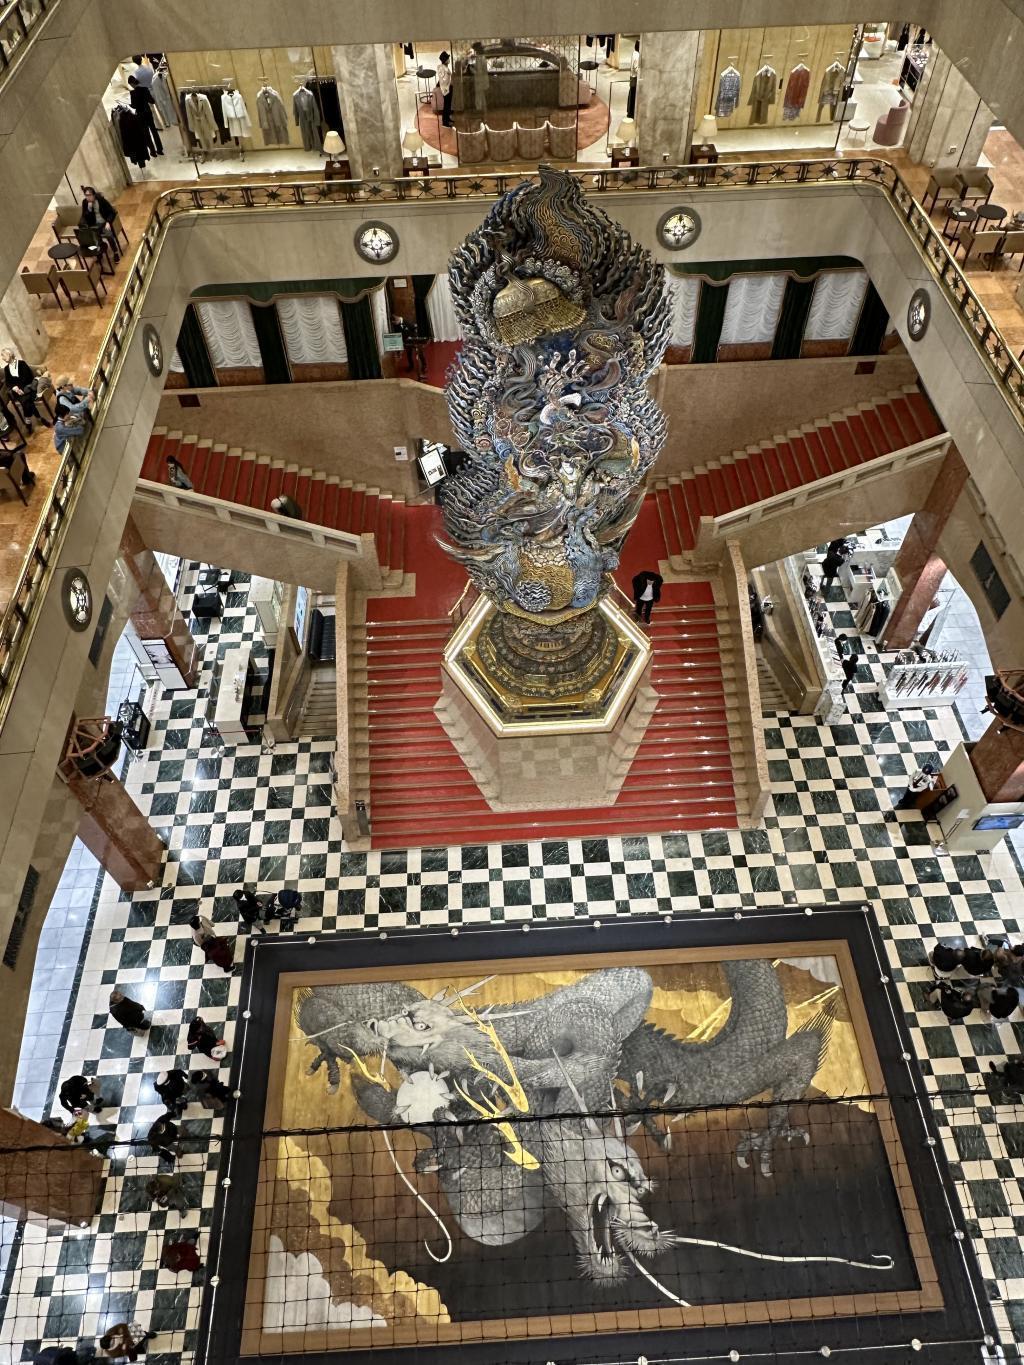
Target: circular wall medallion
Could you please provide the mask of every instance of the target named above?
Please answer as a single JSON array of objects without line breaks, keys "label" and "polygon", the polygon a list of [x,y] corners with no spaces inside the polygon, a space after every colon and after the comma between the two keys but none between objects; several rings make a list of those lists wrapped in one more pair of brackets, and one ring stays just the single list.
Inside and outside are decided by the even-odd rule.
[{"label": "circular wall medallion", "polygon": [[83,570],[71,567],[65,574],[62,587],[62,602],[66,618],[73,629],[77,631],[84,631],[89,625],[92,618],[93,602],[91,588]]},{"label": "circular wall medallion", "polygon": [[148,369],[155,377],[159,377],[163,374],[164,360],[163,349],[159,334],[155,326],[151,323],[146,323],[142,330],[142,342],[144,355]]},{"label": "circular wall medallion", "polygon": [[359,226],[355,235],[355,244],[358,254],[365,260],[374,264],[386,263],[394,258],[399,248],[399,239],[395,230],[384,222],[372,221]]},{"label": "circular wall medallion", "polygon": [[668,250],[679,250],[691,246],[699,237],[701,230],[701,220],[696,210],[688,207],[677,207],[666,212],[659,220],[656,231],[660,244]]},{"label": "circular wall medallion", "polygon": [[926,333],[930,320],[931,305],[929,291],[923,287],[916,290],[912,295],[908,305],[907,314],[907,327],[910,338],[915,341],[920,340]]}]

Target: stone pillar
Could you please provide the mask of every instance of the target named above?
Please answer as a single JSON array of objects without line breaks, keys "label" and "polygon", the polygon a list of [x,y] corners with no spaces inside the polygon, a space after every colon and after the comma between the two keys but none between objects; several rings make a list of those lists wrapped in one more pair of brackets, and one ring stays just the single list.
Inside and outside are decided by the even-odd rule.
[{"label": "stone pillar", "polygon": [[332,48],[344,124],[344,137],[353,177],[370,179],[376,166],[382,178],[401,176],[402,169],[401,120],[390,44],[350,44]]},{"label": "stone pillar", "polygon": [[78,1225],[88,1224],[98,1210],[103,1177],[103,1163],[99,1157],[80,1146],[72,1146],[63,1136],[15,1111],[0,1108],[0,1215],[21,1220],[31,1214]]},{"label": "stone pillar", "polygon": [[903,648],[912,642],[946,572],[946,564],[936,552],[937,545],[951,513],[963,490],[968,477],[968,470],[955,445],[950,444],[923,508],[915,513],[893,566],[902,584],[901,594],[886,624],[884,635],[885,646],[890,649]]},{"label": "stone pillar", "polygon": [[1024,801],[1024,733],[1011,729],[1002,729],[1003,722],[996,716],[980,739],[970,750],[970,759],[988,803],[1010,803]]},{"label": "stone pillar", "polygon": [[117,144],[109,118],[102,105],[98,105],[55,193],[57,204],[68,206],[81,203],[81,185],[91,185],[113,201],[131,182],[123,156]]},{"label": "stone pillar", "polygon": [[911,160],[929,167],[975,166],[994,116],[969,83],[943,52],[933,47],[926,70],[925,79],[915,96],[904,144]]},{"label": "stone pillar", "polygon": [[127,574],[138,589],[138,594],[129,612],[132,624],[141,640],[162,639],[190,688],[197,685],[201,666],[200,652],[155,556],[145,545],[135,523],[129,515],[122,537],[120,556]]},{"label": "stone pillar", "polygon": [[700,32],[695,31],[647,33],[641,35],[641,55],[636,104],[637,133],[641,164],[654,165],[666,159],[671,165],[688,163],[695,113],[693,106],[696,90]]},{"label": "stone pillar", "polygon": [[39,302],[28,295],[20,278],[16,275],[11,281],[6,291],[0,299],[0,348],[10,344],[33,366],[42,364],[46,359],[49,337],[43,324]]},{"label": "stone pillar", "polygon": [[131,892],[143,889],[159,880],[166,847],[118,778],[111,773],[101,777],[85,777],[72,769],[64,774],[67,785],[83,809],[77,835],[124,892]]}]

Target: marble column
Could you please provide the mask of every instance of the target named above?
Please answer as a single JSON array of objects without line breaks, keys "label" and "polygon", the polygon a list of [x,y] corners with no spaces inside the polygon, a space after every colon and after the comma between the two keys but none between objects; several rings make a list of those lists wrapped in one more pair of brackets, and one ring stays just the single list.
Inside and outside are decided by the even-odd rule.
[{"label": "marble column", "polygon": [[141,890],[159,881],[166,846],[150,825],[120,780],[111,773],[103,777],[85,777],[72,769],[65,777],[68,787],[83,809],[77,835],[124,892]]},{"label": "marble column", "polygon": [[29,296],[17,274],[11,281],[6,291],[0,299],[0,349],[11,344],[32,366],[41,365],[46,359],[49,337],[43,324],[39,301]]},{"label": "marble column", "polygon": [[912,642],[946,572],[946,563],[935,551],[942,533],[967,481],[968,470],[955,445],[951,444],[941,464],[924,506],[914,515],[893,565],[902,585],[902,592],[885,626],[884,641],[888,649],[903,648]]},{"label": "marble column", "polygon": [[1024,801],[1024,732],[1001,728],[1003,723],[997,716],[991,723],[981,738],[969,751],[971,762],[988,803],[1010,803]]},{"label": "marble column", "polygon": [[103,1179],[103,1161],[83,1147],[70,1145],[65,1137],[12,1109],[4,1108],[0,1110],[0,1215],[19,1220],[31,1214],[81,1226],[90,1223],[98,1209]]},{"label": "marble column", "polygon": [[993,119],[992,111],[980,99],[976,91],[944,53],[933,46],[923,81],[915,96],[904,145],[911,160],[929,167],[975,166]]},{"label": "marble column", "polygon": [[80,143],[56,189],[54,197],[59,205],[70,206],[81,202],[81,185],[91,185],[114,202],[131,181],[108,116],[101,103],[94,112]]},{"label": "marble column", "polygon": [[122,535],[120,557],[127,574],[137,590],[137,595],[130,608],[130,620],[141,640],[162,640],[190,688],[197,685],[201,666],[200,651],[154,554],[145,544],[134,521],[129,517]]},{"label": "marble column", "polygon": [[687,164],[695,118],[694,104],[698,68],[699,30],[678,32],[645,33],[641,35],[641,55],[636,104],[637,133],[641,164],[652,165],[666,161],[670,164]]},{"label": "marble column", "polygon": [[400,176],[402,172],[401,122],[390,44],[350,44],[332,47],[335,73],[339,90],[347,154],[354,178],[372,179],[375,166],[382,178]]}]

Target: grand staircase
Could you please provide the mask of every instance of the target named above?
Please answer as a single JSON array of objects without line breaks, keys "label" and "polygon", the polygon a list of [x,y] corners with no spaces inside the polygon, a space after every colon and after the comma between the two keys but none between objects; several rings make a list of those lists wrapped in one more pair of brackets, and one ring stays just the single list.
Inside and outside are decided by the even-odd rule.
[{"label": "grand staircase", "polygon": [[660,699],[616,802],[611,807],[493,813],[434,713],[441,686],[441,653],[453,627],[449,617],[372,619],[353,630],[350,666],[355,693],[365,698],[366,732],[355,736],[356,785],[369,790],[373,847],[385,848],[650,832],[695,830],[736,825],[739,752],[729,736],[737,705],[727,696],[727,679],[734,684],[734,642],[730,624],[722,620],[708,583],[666,584],[651,630],[654,653],[652,680]]},{"label": "grand staircase", "polygon": [[721,516],[805,486],[940,435],[944,428],[925,395],[911,386],[871,403],[864,403],[697,467],[685,475],[656,481],[655,494],[662,528],[671,561],[681,561],[696,545],[701,519]]},{"label": "grand staircase", "polygon": [[405,554],[405,501],[389,493],[293,463],[162,428],[154,428],[139,477],[157,483],[167,483],[165,460],[172,455],[184,468],[198,494],[269,511],[271,499],[282,493],[292,497],[303,511],[305,521],[354,534],[373,533],[382,570],[389,571],[389,586],[403,573]]}]

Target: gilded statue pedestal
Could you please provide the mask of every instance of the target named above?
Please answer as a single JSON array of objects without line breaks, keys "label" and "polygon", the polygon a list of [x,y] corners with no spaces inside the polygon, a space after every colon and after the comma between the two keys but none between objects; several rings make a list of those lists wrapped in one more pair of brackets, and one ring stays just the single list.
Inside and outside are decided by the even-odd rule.
[{"label": "gilded statue pedestal", "polygon": [[488,599],[480,597],[445,647],[442,694],[434,711],[494,812],[610,805],[615,801],[658,701],[650,679],[651,646],[644,632],[608,598],[595,609],[600,639],[593,651],[582,650],[585,687],[568,692],[563,657],[551,661],[558,683],[552,688],[542,668],[522,669],[520,659],[508,666],[493,653],[495,625],[503,616]]}]

